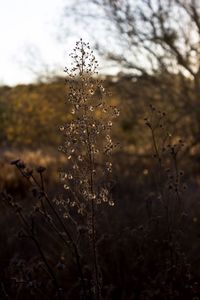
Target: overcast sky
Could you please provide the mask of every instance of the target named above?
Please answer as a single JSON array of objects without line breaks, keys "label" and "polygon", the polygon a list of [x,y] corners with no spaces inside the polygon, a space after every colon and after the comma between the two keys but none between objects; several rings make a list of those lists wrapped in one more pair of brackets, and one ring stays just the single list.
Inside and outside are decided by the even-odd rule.
[{"label": "overcast sky", "polygon": [[[59,26],[64,9],[64,5],[68,0],[0,0],[0,84],[5,84],[12,85],[20,83],[26,83],[31,82],[34,78],[34,72],[46,69],[55,69],[57,73],[61,73],[65,66],[68,53],[71,49],[77,37],[70,35],[70,31],[65,31],[66,41],[59,42],[58,38],[59,32]],[[69,29],[70,27],[70,18],[69,20]],[[81,38],[83,34],[80,32]]]}]

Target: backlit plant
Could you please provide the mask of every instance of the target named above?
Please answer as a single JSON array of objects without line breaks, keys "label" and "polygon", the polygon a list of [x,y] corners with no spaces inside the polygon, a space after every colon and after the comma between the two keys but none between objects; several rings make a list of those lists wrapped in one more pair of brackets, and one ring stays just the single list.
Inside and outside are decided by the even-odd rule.
[{"label": "backlit plant", "polygon": [[[63,135],[64,143],[58,148],[67,156],[68,164],[60,171],[60,178],[65,191],[61,197],[59,197],[58,203],[64,207],[64,218],[71,218],[77,213],[82,217],[81,220],[87,229],[93,262],[93,277],[94,293],[99,300],[101,287],[100,280],[100,271],[98,265],[96,243],[96,212],[103,203],[113,206],[114,202],[110,194],[110,190],[111,186],[109,180],[112,169],[112,163],[110,157],[112,152],[116,146],[113,142],[110,133],[113,123],[113,119],[119,116],[119,110],[114,106],[108,105],[105,100],[105,90],[100,80],[96,78],[98,63],[89,45],[81,40],[76,43],[75,51],[71,54],[72,62],[72,69],[66,68],[67,78],[67,82],[71,88],[68,97],[68,102],[71,106],[71,111],[72,117],[71,121],[61,125],[59,129]],[[76,222],[80,223],[80,218],[76,218]]]}]

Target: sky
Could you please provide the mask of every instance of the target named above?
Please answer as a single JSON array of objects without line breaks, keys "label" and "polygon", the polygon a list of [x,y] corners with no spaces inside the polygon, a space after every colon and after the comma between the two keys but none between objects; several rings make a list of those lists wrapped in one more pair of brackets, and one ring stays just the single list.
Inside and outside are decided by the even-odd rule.
[{"label": "sky", "polygon": [[77,37],[70,33],[70,30],[65,32],[66,42],[59,40],[59,26],[66,2],[72,0],[0,0],[0,85],[4,84],[13,85],[32,82],[37,76],[37,72],[56,71],[56,73],[61,74],[66,64],[67,54],[72,48],[73,44],[78,37]]}]

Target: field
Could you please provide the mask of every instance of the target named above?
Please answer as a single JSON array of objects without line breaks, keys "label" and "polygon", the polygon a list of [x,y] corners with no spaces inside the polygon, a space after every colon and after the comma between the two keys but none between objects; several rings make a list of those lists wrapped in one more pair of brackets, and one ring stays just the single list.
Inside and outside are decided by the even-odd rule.
[{"label": "field", "polygon": [[80,72],[78,77],[67,77],[67,85],[62,78],[55,78],[51,82],[17,86],[12,88],[6,86],[0,87],[0,135],[1,153],[0,164],[1,213],[0,292],[0,299],[71,299],[146,300],[199,299],[200,291],[200,278],[199,229],[200,208],[199,195],[200,190],[199,153],[199,114],[190,108],[195,105],[196,97],[192,103],[179,101],[181,93],[181,80],[177,75],[165,77],[167,88],[164,93],[157,83],[160,77],[140,77],[136,81],[126,76],[101,78],[90,75],[90,71],[86,75]]}]

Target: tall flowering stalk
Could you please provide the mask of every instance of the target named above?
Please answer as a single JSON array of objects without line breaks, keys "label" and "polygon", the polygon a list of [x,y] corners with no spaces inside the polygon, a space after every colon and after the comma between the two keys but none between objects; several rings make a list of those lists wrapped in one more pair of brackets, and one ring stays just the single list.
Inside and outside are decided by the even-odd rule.
[{"label": "tall flowering stalk", "polygon": [[90,245],[93,266],[92,271],[93,294],[95,299],[101,299],[101,286],[100,273],[97,256],[97,249],[96,244],[97,240],[96,223],[96,215],[98,207],[104,202],[113,207],[114,203],[110,195],[109,178],[112,171],[112,164],[110,158],[112,152],[116,146],[113,142],[110,133],[113,123],[113,119],[119,115],[119,110],[114,106],[108,105],[105,101],[105,90],[101,82],[97,77],[97,71],[98,63],[88,43],[83,42],[81,38],[77,43],[71,56],[72,60],[72,65],[71,69],[67,68],[65,70],[67,74],[67,82],[69,85],[69,92],[67,100],[71,107],[71,121],[61,125],[60,130],[64,137],[64,142],[59,148],[67,157],[68,163],[65,169],[60,172],[60,178],[63,184],[64,190],[62,203],[64,204],[64,217],[69,218],[73,218],[75,214],[79,216],[78,221],[83,220],[86,224]]}]

